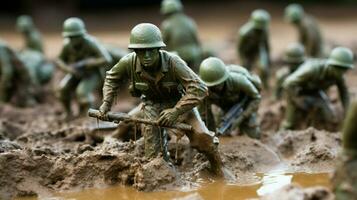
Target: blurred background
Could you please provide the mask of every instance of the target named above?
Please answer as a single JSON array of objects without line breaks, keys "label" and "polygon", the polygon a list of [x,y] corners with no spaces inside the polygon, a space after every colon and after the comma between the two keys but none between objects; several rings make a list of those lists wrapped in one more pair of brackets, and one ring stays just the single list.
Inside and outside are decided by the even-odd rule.
[{"label": "blurred background", "polygon": [[[308,13],[316,17],[319,22],[326,40],[330,43],[344,45],[351,47],[355,44],[357,33],[357,0],[311,0],[307,1],[263,0],[259,1],[229,0],[182,0],[184,7],[184,11],[196,21],[199,31],[199,36],[204,46],[212,46],[225,61],[235,62],[235,36],[237,31],[249,18],[251,11],[257,8],[263,8],[270,12],[273,20],[270,27],[272,48],[272,56],[276,58],[289,42],[295,41],[297,36],[294,28],[283,20],[283,12],[286,5],[293,2],[301,3]],[[159,26],[164,17],[159,14],[161,0],[63,0],[59,1],[51,0],[13,0],[9,1],[3,1],[0,7],[0,38],[16,49],[23,45],[20,35],[15,29],[16,16],[23,14],[28,14],[32,16],[37,26],[44,36],[45,50],[46,55],[52,58],[57,56],[62,43],[61,31],[63,22],[66,18],[74,16],[82,18],[85,22],[89,33],[106,43],[112,43],[125,48],[128,43],[129,32],[134,25],[141,22],[150,22]]]}]

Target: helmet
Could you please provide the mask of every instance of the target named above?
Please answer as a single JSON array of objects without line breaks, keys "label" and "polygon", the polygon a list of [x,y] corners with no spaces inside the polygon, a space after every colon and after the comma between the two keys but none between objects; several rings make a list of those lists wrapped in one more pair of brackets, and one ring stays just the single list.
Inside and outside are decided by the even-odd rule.
[{"label": "helmet", "polygon": [[285,18],[288,22],[292,22],[293,23],[297,22],[301,20],[304,14],[304,12],[303,7],[299,4],[291,4],[285,8]]},{"label": "helmet", "polygon": [[218,58],[214,57],[210,57],[204,60],[203,60],[200,66],[199,71],[199,75],[200,77],[207,86],[214,86],[219,84],[223,82],[228,78],[229,74],[229,73],[223,61]]},{"label": "helmet", "polygon": [[159,28],[156,26],[150,23],[141,23],[137,25],[131,30],[130,43],[128,46],[129,49],[134,49],[153,48],[159,48],[164,47],[166,46],[162,39],[161,33]]},{"label": "helmet", "polygon": [[17,18],[17,24],[16,24],[19,31],[24,31],[30,29],[34,26],[33,21],[31,17],[27,15],[22,15]]},{"label": "helmet", "polygon": [[251,15],[251,21],[252,21],[255,28],[259,29],[263,29],[267,28],[268,24],[270,20],[270,16],[268,12],[262,9],[256,9],[258,10],[254,10]]},{"label": "helmet", "polygon": [[347,48],[343,47],[337,47],[333,49],[327,61],[327,65],[331,65],[338,66],[338,67],[350,69],[353,68],[353,54],[351,50]]},{"label": "helmet", "polygon": [[291,63],[299,63],[304,61],[305,59],[305,50],[303,45],[299,43],[294,43],[289,45],[285,52],[284,61]]},{"label": "helmet", "polygon": [[63,31],[62,33],[63,37],[68,37],[81,36],[87,33],[84,22],[81,19],[73,17],[67,19],[66,19],[63,24]]},{"label": "helmet", "polygon": [[161,4],[161,11],[160,9],[161,14],[168,14],[176,12],[184,10],[183,9],[183,8],[182,4],[180,0],[163,0]]}]

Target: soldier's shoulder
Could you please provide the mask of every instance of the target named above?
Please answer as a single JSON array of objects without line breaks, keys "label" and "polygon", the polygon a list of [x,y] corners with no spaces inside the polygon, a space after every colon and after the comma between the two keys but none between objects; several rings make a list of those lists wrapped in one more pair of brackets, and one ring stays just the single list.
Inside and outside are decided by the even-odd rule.
[{"label": "soldier's shoulder", "polygon": [[242,36],[248,35],[252,30],[253,27],[252,26],[250,22],[248,22],[242,26],[239,30],[239,35]]},{"label": "soldier's shoulder", "polygon": [[122,57],[119,61],[121,63],[131,63],[132,61],[136,56],[135,52],[131,52],[127,54]]},{"label": "soldier's shoulder", "polygon": [[165,50],[160,50],[160,51],[164,58],[162,59],[165,59],[175,61],[181,61],[179,62],[183,61],[178,55],[178,54],[173,52],[169,52]]},{"label": "soldier's shoulder", "polygon": [[100,46],[100,42],[93,36],[89,35],[87,35],[84,37],[86,42],[89,46],[91,46],[95,47]]}]

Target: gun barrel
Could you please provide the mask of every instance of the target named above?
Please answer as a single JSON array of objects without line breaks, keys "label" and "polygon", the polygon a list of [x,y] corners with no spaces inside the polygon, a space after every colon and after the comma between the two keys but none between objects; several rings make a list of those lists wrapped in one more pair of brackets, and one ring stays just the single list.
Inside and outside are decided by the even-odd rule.
[{"label": "gun barrel", "polygon": [[[139,118],[134,118],[125,113],[118,112],[116,113],[112,112],[108,112],[106,115],[107,120],[105,121],[109,121],[117,123],[124,120],[129,121],[136,123],[140,123],[155,126],[160,126],[166,128],[171,128],[180,130],[185,131],[193,131],[192,126],[182,123],[178,123],[171,126],[161,126],[157,121],[153,121]],[[88,116],[91,117],[95,118],[100,119],[101,114],[99,110],[93,109],[89,109],[88,112]]]}]

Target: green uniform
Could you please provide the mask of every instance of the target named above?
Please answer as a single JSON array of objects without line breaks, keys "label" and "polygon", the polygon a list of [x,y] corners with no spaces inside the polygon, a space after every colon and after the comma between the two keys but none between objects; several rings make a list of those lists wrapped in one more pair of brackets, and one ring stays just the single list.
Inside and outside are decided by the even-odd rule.
[{"label": "green uniform", "polygon": [[215,104],[222,109],[224,113],[228,112],[234,105],[240,102],[244,98],[248,98],[248,100],[245,104],[244,111],[241,116],[236,120],[240,121],[234,124],[237,126],[232,128],[238,127],[241,131],[245,133],[249,136],[253,138],[260,138],[260,130],[259,125],[257,121],[257,111],[261,100],[260,91],[260,82],[259,78],[251,75],[247,70],[240,66],[234,65],[230,65],[226,67],[229,72],[229,77],[222,83],[223,85],[222,89],[218,90],[214,90],[213,87],[209,87],[209,95],[203,104],[204,106],[204,111],[201,107],[200,110],[204,112],[203,118],[208,124],[209,130],[216,131],[216,124],[213,118],[213,114],[211,108],[211,104]]},{"label": "green uniform", "polygon": [[31,80],[30,75],[23,63],[19,58],[15,51],[11,49],[8,45],[1,41],[0,42],[0,98],[0,102],[9,102],[13,96],[16,96],[18,101],[16,103],[17,105],[22,106],[32,105],[36,102],[33,96],[33,87]]},{"label": "green uniform", "polygon": [[[111,62],[111,58],[107,51],[100,45],[96,39],[86,33],[79,44],[75,46],[70,42],[70,39],[66,38],[61,52],[59,56],[60,61],[70,66],[74,67],[78,74],[72,74],[70,73],[65,76],[60,83],[59,88],[59,95],[60,99],[64,106],[66,110],[68,115],[71,115],[70,105],[72,93],[75,92],[78,101],[80,105],[80,113],[85,115],[89,107],[93,106],[94,100],[93,93],[95,89],[99,87],[99,83],[101,83],[103,71],[107,65]],[[84,61],[89,59],[93,59],[100,60],[100,62],[89,64]],[[84,62],[77,68],[73,66],[81,62]]]},{"label": "green uniform", "polygon": [[32,50],[36,51],[43,52],[43,46],[42,37],[40,33],[35,26],[31,17],[26,15],[21,15],[23,16],[19,16],[17,20],[17,28],[22,34],[24,38],[25,42],[25,46],[24,50]]},{"label": "green uniform", "polygon": [[286,78],[283,84],[284,89],[287,94],[287,105],[285,117],[282,128],[289,129],[294,128],[296,124],[299,120],[298,115],[298,110],[304,110],[305,112],[314,110],[320,113],[324,120],[329,120],[334,119],[334,114],[329,101],[328,100],[325,91],[332,86],[336,85],[338,89],[343,106],[346,109],[349,103],[349,96],[343,75],[337,76],[331,72],[332,66],[327,66],[327,60],[322,60],[312,59],[300,66],[296,71]]},{"label": "green uniform", "polygon": [[176,12],[167,16],[167,17],[163,22],[161,27],[163,39],[167,46],[167,50],[177,52],[180,57],[188,64],[188,66],[196,72],[198,71],[198,67],[201,61],[201,56],[202,52],[199,40],[197,34],[197,29],[196,25],[193,20],[181,12]]},{"label": "green uniform", "polygon": [[240,60],[241,64],[249,70],[252,70],[253,66],[257,65],[259,70],[259,74],[266,88],[268,86],[268,82],[270,62],[270,51],[268,30],[264,29],[256,29],[253,22],[248,22],[239,30],[238,37],[238,41],[237,50]]},{"label": "green uniform", "polygon": [[282,95],[283,87],[282,88],[283,83],[287,77],[297,70],[298,68],[302,63],[298,64],[290,64],[289,66],[285,66],[276,71],[276,82],[275,86],[274,95],[276,99],[280,99]]},{"label": "green uniform", "polygon": [[355,101],[350,107],[347,117],[345,121],[344,126],[342,133],[343,151],[340,157],[340,162],[338,165],[333,178],[332,181],[336,200],[348,200],[357,198],[357,141],[356,133],[357,131],[357,126],[356,122],[357,118],[357,104]]},{"label": "green uniform", "polygon": [[[178,121],[184,122],[192,126],[194,131],[185,133],[190,140],[192,146],[207,156],[213,168],[217,169],[221,162],[219,156],[216,145],[213,142],[213,137],[204,124],[195,108],[207,95],[207,88],[194,72],[186,65],[184,61],[177,56],[159,49],[160,63],[160,69],[155,73],[145,70],[138,57],[135,52],[131,53],[124,57],[107,73],[103,89],[103,104],[110,108],[121,82],[126,80],[131,84],[129,89],[133,96],[140,97],[143,102],[140,110],[143,118],[151,120],[158,120],[160,113],[166,109],[172,108],[180,114]],[[159,127],[155,127],[147,125],[142,125],[142,132],[144,136],[145,144],[145,155],[148,157],[156,157],[161,150],[166,156],[165,139],[163,136],[166,131],[160,131]]]}]

